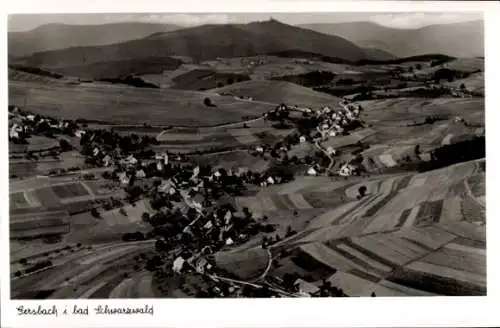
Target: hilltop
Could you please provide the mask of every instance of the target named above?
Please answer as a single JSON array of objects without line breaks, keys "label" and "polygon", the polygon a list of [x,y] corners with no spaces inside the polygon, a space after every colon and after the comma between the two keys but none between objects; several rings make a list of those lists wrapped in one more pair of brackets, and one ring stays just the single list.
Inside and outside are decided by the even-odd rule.
[{"label": "hilltop", "polygon": [[170,24],[157,24],[149,23],[130,22],[126,23],[116,23],[100,25],[79,25],[57,24],[46,24],[29,31],[17,32],[8,32],[8,54],[14,56],[27,56],[37,52],[53,50],[79,46],[91,46],[106,45],[143,38],[154,33],[174,30],[180,27]]},{"label": "hilltop", "polygon": [[328,35],[271,20],[269,21],[244,24],[206,25],[162,33],[156,33],[148,37],[136,40],[109,45],[80,47],[75,47],[59,50],[39,52],[27,57],[20,59],[20,63],[30,66],[40,66],[52,68],[88,64],[99,62],[128,60],[146,57],[172,56],[177,55],[188,56],[198,60],[215,59],[219,57],[242,57],[294,49],[350,60],[366,59],[367,55],[362,49],[346,39],[332,35]]},{"label": "hilltop", "polygon": [[415,29],[398,29],[385,27],[371,22],[357,22],[326,24],[312,24],[300,25],[300,27],[313,30],[322,33],[341,36],[349,40],[362,47],[378,48],[400,57],[404,57],[432,53],[438,53],[458,57],[469,57],[482,56],[484,49],[484,28],[482,20],[462,23],[431,25],[426,27]]}]

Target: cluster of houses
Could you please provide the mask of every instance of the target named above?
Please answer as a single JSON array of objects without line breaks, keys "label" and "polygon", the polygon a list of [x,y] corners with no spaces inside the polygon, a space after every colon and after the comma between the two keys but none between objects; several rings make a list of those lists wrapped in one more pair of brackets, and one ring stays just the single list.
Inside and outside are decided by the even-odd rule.
[{"label": "cluster of houses", "polygon": [[51,131],[55,133],[67,133],[68,129],[73,128],[74,130],[74,124],[68,121],[42,117],[38,115],[30,114],[25,113],[15,106],[9,107],[8,117],[9,127],[9,140],[19,140],[27,137],[36,132],[41,131],[39,132]]},{"label": "cluster of houses", "polygon": [[[283,120],[289,117],[290,110],[302,111],[306,117],[313,117],[318,123],[309,135],[303,134],[298,137],[298,143],[302,144],[307,142],[311,142],[329,158],[333,164],[333,157],[338,154],[337,150],[330,146],[325,149],[320,145],[320,142],[328,140],[329,138],[343,135],[348,131],[354,121],[359,121],[359,115],[362,110],[361,106],[353,103],[345,98],[340,104],[343,109],[336,111],[332,110],[330,107],[326,106],[320,110],[314,111],[309,108],[298,108],[297,106],[289,107],[284,104],[278,106],[270,112],[265,115],[272,120]],[[288,153],[289,147],[283,145],[277,149],[266,145],[257,145],[251,152],[263,156],[267,153],[275,154],[275,157],[283,156]],[[341,176],[351,176],[358,172],[357,168],[352,164],[348,162],[341,165],[337,173]],[[327,169],[323,168],[317,163],[309,166],[306,171],[307,175],[315,176],[320,174],[320,172],[326,172],[330,170],[331,165]],[[265,186],[265,182],[260,185]],[[272,184],[274,182],[268,181]]]}]

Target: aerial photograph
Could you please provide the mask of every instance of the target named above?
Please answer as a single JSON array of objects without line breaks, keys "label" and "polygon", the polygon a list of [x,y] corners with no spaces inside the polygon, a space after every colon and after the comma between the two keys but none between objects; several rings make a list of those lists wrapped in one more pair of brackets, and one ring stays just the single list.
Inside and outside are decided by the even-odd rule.
[{"label": "aerial photograph", "polygon": [[487,295],[486,265],[484,20],[481,12],[243,13],[10,14],[8,20],[8,131],[10,275],[11,299],[256,298],[343,297],[481,296]]}]

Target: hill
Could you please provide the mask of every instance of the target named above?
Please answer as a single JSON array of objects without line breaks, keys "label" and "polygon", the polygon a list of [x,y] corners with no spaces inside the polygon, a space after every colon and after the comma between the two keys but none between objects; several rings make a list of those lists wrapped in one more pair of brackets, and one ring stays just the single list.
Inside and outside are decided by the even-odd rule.
[{"label": "hill", "polygon": [[[299,232],[271,246],[270,251],[275,256],[267,277],[284,278],[285,273],[297,273],[304,279],[315,285],[325,278],[335,286],[341,288],[350,296],[369,296],[373,291],[378,296],[455,295],[484,295],[486,291],[486,281],[484,277],[486,265],[485,246],[485,235],[484,188],[475,189],[474,184],[483,184],[485,176],[480,161],[471,161],[420,174],[397,175],[381,178],[371,178],[349,183],[341,180],[321,181],[317,178],[308,178],[292,183],[298,187],[282,186],[237,201],[242,206],[248,206],[252,210],[262,212],[273,219],[279,211],[298,212],[293,224],[303,220],[302,227],[296,226]],[[243,280],[239,267],[251,267],[250,263],[245,263],[244,258],[256,258],[244,253],[255,251],[257,247],[239,252],[239,261],[231,267],[224,262],[224,267]],[[368,186],[369,194],[366,198],[356,199],[357,190],[360,185]],[[310,218],[306,212],[315,207],[319,213]],[[289,220],[283,220],[282,225],[292,224]],[[335,203],[341,195],[344,201]]]},{"label": "hill", "polygon": [[175,25],[144,23],[112,23],[114,24],[96,25],[81,25],[51,24],[43,25],[32,30],[23,32],[8,32],[8,53],[12,56],[25,56],[30,55],[36,52],[53,50],[79,46],[92,46],[112,44],[142,38],[157,32],[165,32],[180,28]]},{"label": "hill", "polygon": [[[220,96],[210,93],[194,92],[190,91],[125,87],[116,85],[100,83],[81,83],[77,85],[49,84],[37,82],[9,81],[9,104],[23,106],[29,111],[39,114],[68,119],[83,119],[116,124],[138,124],[165,125],[206,126],[242,121],[246,116],[259,116],[273,108],[275,104],[270,104],[237,100],[232,97]],[[205,97],[209,97],[215,106],[207,107],[204,103]]]},{"label": "hill", "polygon": [[322,33],[340,36],[349,40],[362,47],[366,47],[382,49],[399,57],[404,57],[422,54],[433,53],[440,53],[452,56],[461,57],[468,57],[483,56],[484,50],[484,28],[482,20],[470,22],[449,24],[433,25],[422,28],[414,29],[398,29],[385,27],[369,22],[355,22],[332,24],[309,24],[299,26]]},{"label": "hill", "polygon": [[232,84],[224,87],[211,90],[212,92],[222,94],[229,94],[239,96],[251,97],[256,100],[275,103],[285,103],[290,105],[305,106],[320,106],[325,105],[334,106],[338,104],[339,99],[333,96],[319,92],[314,91],[308,88],[297,85],[293,83],[281,81],[259,81],[252,80]]},{"label": "hill", "polygon": [[118,61],[108,61],[89,64],[64,67],[54,69],[55,72],[68,76],[92,79],[113,78],[122,77],[130,75],[155,74],[160,74],[166,70],[173,70],[179,67],[182,63],[180,60],[169,57],[146,57],[142,58]]},{"label": "hill", "polygon": [[81,47],[35,53],[31,56],[22,59],[21,62],[28,66],[61,67],[109,61],[120,61],[148,57],[169,56],[176,55],[189,56],[198,60],[214,59],[220,57],[242,57],[293,49],[322,54],[328,56],[351,60],[356,60],[368,58],[363,50],[351,42],[340,37],[320,33],[271,20],[263,22],[257,22],[245,24],[206,25],[162,33],[156,33],[146,38],[109,45]]},{"label": "hill", "polygon": [[386,51],[379,49],[375,48],[371,48],[365,47],[363,49],[367,56],[373,58],[377,60],[392,60],[397,58],[396,56]]}]

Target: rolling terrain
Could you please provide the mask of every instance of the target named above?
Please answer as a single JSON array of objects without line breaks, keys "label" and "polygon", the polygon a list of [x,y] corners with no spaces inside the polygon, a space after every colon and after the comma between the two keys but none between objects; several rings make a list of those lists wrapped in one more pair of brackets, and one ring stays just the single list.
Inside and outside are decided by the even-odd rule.
[{"label": "rolling terrain", "polygon": [[482,55],[484,47],[484,27],[482,21],[474,21],[472,22],[433,25],[416,29],[398,29],[385,27],[371,22],[355,22],[331,24],[314,24],[300,25],[301,27],[317,31],[322,33],[336,35],[347,39],[362,47],[370,47],[382,49],[398,57],[405,57],[424,54],[435,53],[439,53],[457,57],[473,57]]},{"label": "rolling terrain", "polygon": [[129,60],[151,57],[170,56],[177,55],[188,56],[200,60],[216,59],[218,57],[235,57],[250,56],[291,49],[297,49],[349,60],[356,60],[368,58],[363,50],[348,40],[335,36],[323,34],[270,20],[270,21],[228,25],[207,25],[168,32],[160,32],[141,39],[108,45],[100,46],[75,47],[58,50],[39,52],[21,59],[17,62],[30,66],[38,66],[50,68],[57,68],[102,62]]},{"label": "rolling terrain", "polygon": [[[61,36],[62,50],[38,49],[26,35],[21,46],[10,40],[25,57],[9,66],[9,205],[11,294],[14,299],[249,297],[486,296],[486,191],[484,59],[467,57],[463,44],[469,36],[449,32],[453,25],[398,32],[355,22],[336,26],[351,38],[336,37],[272,21],[243,24],[209,25],[166,31],[173,26],[141,25],[126,40],[126,28],[115,36],[91,37],[95,31],[82,26],[78,48]],[[75,27],[45,26],[46,32],[55,29],[63,36]],[[448,47],[449,35],[464,37]],[[331,25],[325,23],[322,33],[336,33]],[[407,37],[408,48],[397,48]],[[32,38],[42,30],[25,33]],[[423,57],[413,48],[422,46]],[[356,39],[365,30],[365,39]]]},{"label": "rolling terrain", "polygon": [[16,32],[8,32],[9,55],[19,57],[28,56],[34,53],[80,46],[93,46],[106,45],[128,41],[143,38],[155,33],[170,31],[181,28],[175,25],[169,24],[135,23],[112,23],[114,24],[96,25],[83,25],[49,24],[40,26],[30,31]]}]

